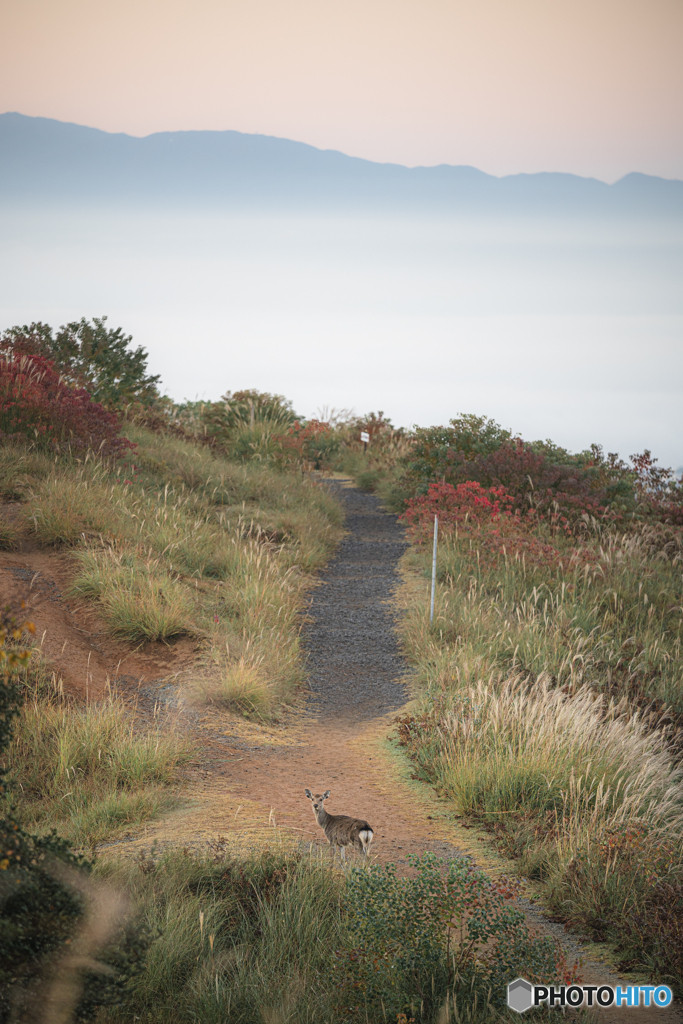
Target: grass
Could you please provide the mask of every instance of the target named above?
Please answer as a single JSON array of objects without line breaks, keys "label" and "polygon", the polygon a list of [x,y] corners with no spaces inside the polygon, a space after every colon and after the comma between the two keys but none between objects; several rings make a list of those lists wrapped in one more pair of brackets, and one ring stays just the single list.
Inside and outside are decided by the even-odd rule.
[{"label": "grass", "polygon": [[26,499],[35,483],[46,478],[54,467],[54,458],[43,450],[33,447],[13,444],[4,442],[0,455],[0,496],[6,500],[21,501]]},{"label": "grass", "polygon": [[19,538],[18,532],[10,523],[0,520],[0,550],[13,550],[17,547]]},{"label": "grass", "polygon": [[[401,724],[402,735],[425,774],[465,814],[480,817],[506,853],[518,857],[520,872],[541,879],[551,908],[586,934],[615,943],[625,963],[653,969],[658,976],[683,988],[683,962],[675,936],[683,923],[683,776],[679,723],[683,722],[683,670],[680,659],[683,594],[679,546],[661,531],[643,529],[628,535],[596,533],[582,543],[539,534],[538,541],[554,545],[558,558],[539,546],[516,558],[487,541],[486,530],[444,536],[440,544],[436,609],[433,625],[428,622],[428,583],[412,590],[402,628],[404,647],[414,665],[419,695],[416,713]],[[428,575],[431,552],[424,545],[407,555],[408,563]]]},{"label": "grass", "polygon": [[338,1019],[334,982],[335,952],[344,942],[341,900],[343,881],[319,858],[271,850],[242,860],[230,860],[218,850],[215,857],[192,857],[177,851],[156,859],[101,864],[97,872],[129,892],[142,910],[145,923],[160,936],[151,948],[144,970],[124,1007],[100,1012],[101,1024],[137,1019],[143,1024],[161,1024],[201,1020],[206,1024],[230,1022],[328,1021]]},{"label": "grass", "polygon": [[273,693],[259,674],[255,666],[242,660],[226,668],[222,674],[205,677],[198,677],[193,684],[194,690],[204,702],[242,714],[246,717],[267,719],[273,710]]},{"label": "grass", "polygon": [[78,554],[81,570],[72,583],[70,594],[98,600],[103,618],[114,636],[134,642],[143,641],[158,641],[196,632],[192,619],[194,609],[192,593],[182,581],[173,578],[163,571],[158,559],[144,560],[130,552],[120,553],[114,548],[99,550],[87,548]]},{"label": "grass", "polygon": [[[656,544],[656,533],[642,529],[640,533],[599,535],[578,548],[575,542],[554,540],[561,558],[550,564],[530,564],[521,558],[486,559],[486,536],[443,539],[438,558],[439,593],[434,628],[430,629],[421,611],[410,614],[403,633],[409,651],[429,652],[429,665],[443,666],[444,680],[456,673],[460,680],[516,673],[533,678],[545,672],[558,684],[574,689],[583,684],[607,694],[627,698],[635,707],[664,701],[677,713],[683,713],[683,665],[681,658],[683,619],[683,579],[679,549],[668,552]],[[420,553],[414,563],[422,567],[428,554]]]},{"label": "grass", "polygon": [[[340,535],[342,515],[338,503],[326,489],[298,472],[283,472],[256,463],[237,465],[203,446],[128,424],[127,431],[138,447],[132,456],[115,468],[88,456],[80,462],[66,457],[51,460],[9,444],[0,454],[0,483],[21,469],[22,529],[43,545],[70,546],[77,566],[71,594],[94,602],[112,635],[131,643],[163,641],[185,634],[195,637],[201,646],[203,690],[211,702],[243,664],[257,680],[259,714],[276,714],[279,704],[289,702],[304,677],[298,625],[310,574],[326,561]],[[223,706],[244,708],[244,700],[222,700]]]},{"label": "grass", "polygon": [[[553,976],[561,969],[553,942],[534,938],[487,880],[466,865],[451,867],[448,883],[437,860],[418,868],[421,879],[397,879],[391,869],[376,867],[337,872],[320,853],[284,851],[276,847],[237,861],[224,853],[219,842],[204,857],[177,851],[97,864],[98,879],[130,894],[141,915],[140,925],[155,936],[142,972],[126,994],[123,1007],[99,1011],[98,1024],[137,1020],[142,1024],[184,1024],[200,1020],[206,1024],[285,1024],[365,1024],[369,1021],[414,1021],[418,1024],[481,1023],[511,1019],[500,1006],[509,970],[542,970]],[[486,938],[473,941],[452,934],[448,949],[442,923],[430,922],[428,949],[413,926],[426,901],[440,895],[453,904],[474,886],[482,915],[490,914],[491,931],[484,934],[501,944],[502,959],[480,957]],[[461,916],[467,903],[462,899],[448,908]],[[451,958],[465,973],[447,970]]]},{"label": "grass", "polygon": [[648,732],[643,722],[584,688],[569,696],[541,677],[531,688],[517,678],[496,687],[482,683],[465,689],[442,720],[438,730],[439,744],[443,745],[439,762],[440,777],[454,796],[462,812],[519,810],[540,815],[550,812],[562,816],[569,798],[576,821],[591,821],[591,828],[632,819],[673,828],[675,834],[683,828],[683,802],[679,791],[683,770],[672,764],[662,734]]},{"label": "grass", "polygon": [[124,828],[131,829],[169,809],[178,800],[172,786],[177,780],[177,771],[193,757],[193,746],[167,723],[158,722],[152,730],[141,725],[130,708],[113,695],[104,703],[76,706],[51,689],[34,665],[31,673],[40,681],[27,696],[15,722],[12,741],[4,757],[10,784],[22,793],[17,812],[22,823],[44,834],[54,828],[79,847],[93,847]]}]

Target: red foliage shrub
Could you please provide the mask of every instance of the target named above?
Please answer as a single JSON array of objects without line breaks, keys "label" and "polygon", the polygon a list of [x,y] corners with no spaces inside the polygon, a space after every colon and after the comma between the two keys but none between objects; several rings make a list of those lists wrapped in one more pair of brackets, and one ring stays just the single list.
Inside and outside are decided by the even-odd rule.
[{"label": "red foliage shrub", "polygon": [[658,466],[656,460],[648,449],[642,453],[630,456],[631,469],[635,475],[635,487],[640,514],[669,526],[683,526],[683,478],[677,480],[671,469]]},{"label": "red foliage shrub", "polygon": [[503,488],[513,499],[514,508],[524,514],[531,508],[557,526],[571,533],[586,514],[604,518],[610,505],[612,518],[623,509],[632,493],[629,468],[606,461],[597,447],[578,455],[572,455],[549,442],[527,443],[484,417],[460,416],[446,428],[417,429],[413,434],[410,451],[402,460],[402,486],[410,493],[425,493],[429,485],[438,480],[456,486],[467,481],[476,481],[484,488]]},{"label": "red foliage shrub", "polygon": [[498,519],[502,516],[510,516],[515,499],[501,487],[484,488],[477,481],[466,481],[455,486],[444,482],[430,484],[427,494],[414,497],[407,502],[406,509],[401,518],[407,522],[415,540],[431,533],[435,515],[439,516],[440,527],[448,529],[454,526],[468,523],[472,526]]},{"label": "red foliage shrub", "polygon": [[515,507],[523,511],[530,508],[552,520],[555,524],[569,530],[571,524],[585,514],[601,517],[608,511],[603,503],[605,498],[604,493],[596,488],[597,481],[592,477],[589,466],[584,467],[554,463],[543,452],[535,452],[520,439],[504,443],[497,451],[476,459],[480,479],[506,488],[514,497]]},{"label": "red foliage shrub", "polygon": [[297,419],[282,438],[282,444],[285,460],[302,463],[309,463],[316,469],[327,468],[332,458],[336,453],[339,447],[339,440],[338,436],[329,423],[313,419],[302,425]]},{"label": "red foliage shrub", "polygon": [[611,514],[605,504],[606,495],[588,466],[567,465],[551,461],[544,452],[537,452],[518,438],[503,443],[497,450],[477,455],[468,460],[463,453],[452,449],[445,455],[449,466],[443,478],[457,483],[463,474],[489,488],[503,488],[510,496],[513,508],[523,514],[530,510],[545,518],[554,526],[571,533],[578,522],[586,515],[602,518]]},{"label": "red foliage shrub", "polygon": [[[410,499],[402,518],[408,525],[414,542],[421,543],[428,541],[433,534],[434,516],[439,515],[439,528],[448,534],[457,528],[460,538],[472,541],[469,550],[474,563],[481,569],[491,569],[508,560],[521,562],[529,568],[567,568],[577,564],[596,563],[598,554],[591,548],[583,546],[562,552],[536,529],[546,523],[533,507],[524,516],[515,506],[515,499],[502,487],[485,488],[475,481],[467,481],[456,486],[447,483],[431,484],[427,494]],[[551,522],[551,527],[556,529],[556,522]]]},{"label": "red foliage shrub", "polygon": [[102,455],[116,458],[135,446],[128,440],[119,436],[120,425],[118,416],[93,400],[86,390],[66,385],[55,370],[53,363],[40,356],[18,354],[11,351],[0,351],[0,436],[28,438],[56,448],[92,449]]}]

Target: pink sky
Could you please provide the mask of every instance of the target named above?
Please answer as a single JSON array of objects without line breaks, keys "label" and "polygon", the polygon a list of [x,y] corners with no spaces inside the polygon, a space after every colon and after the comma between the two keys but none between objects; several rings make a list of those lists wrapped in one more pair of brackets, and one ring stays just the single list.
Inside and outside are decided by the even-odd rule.
[{"label": "pink sky", "polygon": [[349,0],[51,0],[3,0],[0,26],[4,43],[0,71],[0,108],[139,135],[165,130],[227,129],[281,136],[375,160],[412,164],[472,164],[492,174],[562,170],[613,181],[632,170],[683,179],[683,1],[679,0]]}]

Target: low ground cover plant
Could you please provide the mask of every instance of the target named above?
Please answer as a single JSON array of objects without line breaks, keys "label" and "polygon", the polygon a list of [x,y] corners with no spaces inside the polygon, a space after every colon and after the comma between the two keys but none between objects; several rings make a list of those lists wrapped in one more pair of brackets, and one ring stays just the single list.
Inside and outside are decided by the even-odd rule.
[{"label": "low ground cover plant", "polygon": [[573,980],[578,966],[569,967],[555,940],[530,936],[522,911],[510,905],[517,888],[504,878],[494,882],[464,857],[443,864],[432,854],[410,858],[416,877],[398,877],[393,865],[352,871],[345,893],[349,932],[354,941],[343,962],[361,1016],[369,1008],[374,1020],[383,1012],[390,1018],[401,1013],[420,1021],[458,1019],[458,1010],[465,1016],[478,1008],[482,1019],[494,1019],[504,1008],[507,982],[515,977]]},{"label": "low ground cover plant", "polygon": [[159,936],[150,949],[144,971],[133,984],[122,1008],[105,1011],[99,1019],[108,1024],[136,1017],[144,1024],[164,1024],[171,1021],[252,1022],[289,1020],[303,1022],[400,1020],[402,1012],[419,1024],[435,1021],[488,1021],[502,1019],[506,981],[519,970],[531,977],[570,979],[576,975],[552,940],[532,938],[510,900],[515,888],[504,881],[492,883],[466,860],[445,865],[428,856],[416,860],[417,877],[399,879],[393,866],[353,869],[343,877],[319,854],[272,849],[246,859],[233,858],[217,845],[212,855],[200,856],[178,851],[125,862],[101,862],[97,874],[129,890],[144,909],[145,925]]}]

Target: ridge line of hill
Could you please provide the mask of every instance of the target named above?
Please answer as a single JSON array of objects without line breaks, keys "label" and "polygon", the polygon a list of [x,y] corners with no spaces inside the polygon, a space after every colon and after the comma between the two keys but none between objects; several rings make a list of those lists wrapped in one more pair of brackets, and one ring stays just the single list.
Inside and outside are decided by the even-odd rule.
[{"label": "ridge line of hill", "polygon": [[594,178],[558,172],[523,173],[498,177],[467,165],[406,166],[395,163],[381,163],[288,139],[229,130],[161,132],[139,137],[9,111],[0,115],[0,201],[4,199],[178,201],[263,204],[347,205],[461,212],[585,214],[592,215],[683,215],[683,181],[632,172],[611,185]]}]

